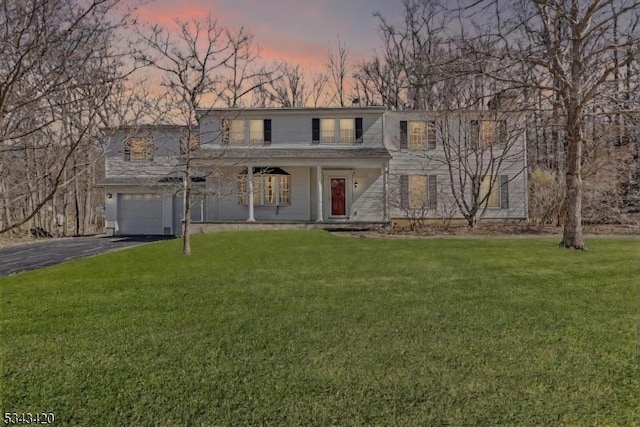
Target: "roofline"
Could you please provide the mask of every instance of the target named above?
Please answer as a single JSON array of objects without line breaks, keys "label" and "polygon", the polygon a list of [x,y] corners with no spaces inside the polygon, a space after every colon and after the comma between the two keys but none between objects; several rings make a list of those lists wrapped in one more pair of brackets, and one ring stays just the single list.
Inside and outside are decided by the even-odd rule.
[{"label": "roofline", "polygon": [[211,112],[250,113],[257,112],[309,112],[316,111],[320,112],[345,111],[382,112],[389,110],[384,106],[345,106],[343,107],[337,106],[331,107],[260,107],[238,108],[218,107],[207,109],[198,108],[196,111],[198,114]]},{"label": "roofline", "polygon": [[[133,130],[147,130],[170,129],[186,129],[189,127],[187,125],[165,124],[143,124],[139,125],[131,125],[115,126],[103,127],[102,129],[105,131],[110,131]],[[198,129],[199,125],[196,124],[192,125],[192,129]]]}]

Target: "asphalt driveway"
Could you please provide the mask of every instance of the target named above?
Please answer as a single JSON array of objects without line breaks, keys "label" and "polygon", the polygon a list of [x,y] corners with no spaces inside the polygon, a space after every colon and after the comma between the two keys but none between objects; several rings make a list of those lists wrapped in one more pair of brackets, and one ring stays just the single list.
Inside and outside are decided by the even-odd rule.
[{"label": "asphalt driveway", "polygon": [[8,276],[15,273],[32,270],[47,266],[61,263],[70,260],[87,257],[119,249],[166,239],[168,238],[163,236],[139,236],[127,237],[116,236],[112,237],[84,237],[44,240],[22,245],[4,248],[0,248],[0,277]]}]

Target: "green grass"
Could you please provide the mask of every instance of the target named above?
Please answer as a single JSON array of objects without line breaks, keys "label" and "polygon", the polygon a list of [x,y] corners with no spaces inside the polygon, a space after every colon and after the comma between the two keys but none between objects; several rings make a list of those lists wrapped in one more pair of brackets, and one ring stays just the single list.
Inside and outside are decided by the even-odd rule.
[{"label": "green grass", "polygon": [[244,232],[194,236],[192,258],[180,258],[180,241],[170,241],[116,252],[0,280],[1,412],[53,411],[59,424],[98,425],[234,425],[442,425],[630,425],[639,424],[638,295],[639,239],[589,240],[587,253],[555,248],[555,239],[394,240],[337,237],[323,232],[279,232]]}]

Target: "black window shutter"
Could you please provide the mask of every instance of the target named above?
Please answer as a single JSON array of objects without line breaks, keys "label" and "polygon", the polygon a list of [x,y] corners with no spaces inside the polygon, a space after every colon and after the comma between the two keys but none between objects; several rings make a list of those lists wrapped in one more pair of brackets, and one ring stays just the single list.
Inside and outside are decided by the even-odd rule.
[{"label": "black window shutter", "polygon": [[264,144],[266,145],[270,145],[272,140],[271,123],[271,119],[265,119],[263,123],[263,130],[264,136],[263,134]]},{"label": "black window shutter", "polygon": [[508,209],[509,207],[509,190],[508,188],[509,180],[507,175],[500,175],[500,187],[501,195],[500,202],[501,206],[499,206],[503,209]]},{"label": "black window shutter", "polygon": [[428,175],[428,205],[429,209],[436,209],[437,205],[437,175]]},{"label": "black window shutter", "polygon": [[470,123],[470,135],[471,145],[474,149],[480,146],[480,124],[478,120],[472,120]]},{"label": "black window shutter", "polygon": [[400,121],[400,147],[401,149],[406,148],[408,148],[408,126],[407,121]]},{"label": "black window shutter", "polygon": [[355,138],[356,142],[361,143],[363,142],[363,119],[358,117],[356,118],[355,119]]},{"label": "black window shutter", "polygon": [[320,119],[318,118],[313,118],[312,121],[312,142],[315,143],[319,143],[320,141]]},{"label": "black window shutter", "polygon": [[[427,122],[427,129],[428,145],[428,149],[435,149],[436,147],[436,127],[435,122]],[[434,129],[431,133],[430,128]]]},{"label": "black window shutter", "polygon": [[400,206],[403,210],[409,208],[409,179],[408,175],[400,175]]},{"label": "black window shutter", "polygon": [[503,120],[498,122],[498,130],[499,146],[501,149],[505,149],[508,141],[507,140],[507,131],[506,122],[507,121]]}]

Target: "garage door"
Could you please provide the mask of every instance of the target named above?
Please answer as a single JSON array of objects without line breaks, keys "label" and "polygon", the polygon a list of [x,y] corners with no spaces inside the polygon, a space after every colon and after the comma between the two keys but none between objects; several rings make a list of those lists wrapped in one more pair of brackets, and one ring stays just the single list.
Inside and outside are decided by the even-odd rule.
[{"label": "garage door", "polygon": [[150,193],[140,193],[136,194],[119,194],[118,211],[119,234],[130,235],[160,235],[164,234],[163,229],[162,206],[162,195]]}]

